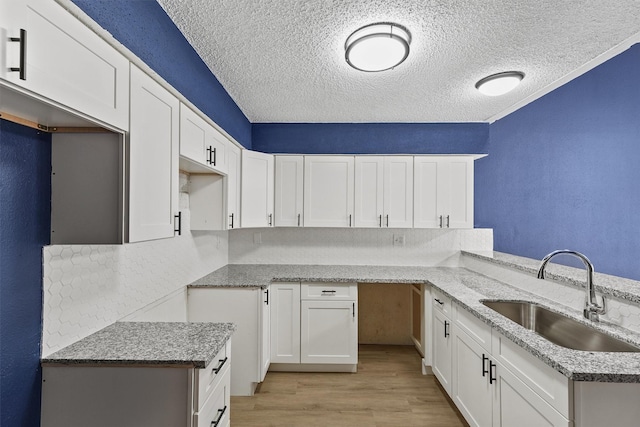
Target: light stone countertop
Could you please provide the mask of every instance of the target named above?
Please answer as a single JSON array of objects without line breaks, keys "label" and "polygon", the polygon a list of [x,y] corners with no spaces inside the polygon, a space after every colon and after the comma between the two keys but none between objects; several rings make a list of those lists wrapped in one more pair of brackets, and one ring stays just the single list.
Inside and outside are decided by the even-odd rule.
[{"label": "light stone countertop", "polygon": [[[438,267],[302,265],[250,265],[228,265],[194,282],[188,287],[232,287],[265,288],[272,282],[318,282],[397,283],[424,283],[434,286],[453,299],[457,304],[519,345],[530,353],[570,379],[577,381],[628,382],[640,383],[640,353],[619,353],[578,351],[555,345],[535,333],[524,328],[481,304],[482,299],[534,301],[555,311],[569,316],[582,323],[591,325],[616,337],[640,347],[640,334],[615,325],[603,322],[595,324],[582,318],[581,313],[552,301],[521,290],[464,268]],[[531,265],[520,265],[517,258],[497,253],[496,264],[522,269],[522,271],[534,273],[534,261],[530,259]],[[564,267],[554,271],[552,278],[576,282],[580,270]],[[563,268],[567,268],[570,274],[563,277],[561,273]],[[475,254],[490,260],[491,256]],[[620,282],[633,282],[621,278]]]},{"label": "light stone countertop", "polygon": [[236,329],[235,325],[231,323],[146,322],[117,322],[42,359],[41,365],[98,366],[163,366],[193,368],[204,368],[224,346]]}]

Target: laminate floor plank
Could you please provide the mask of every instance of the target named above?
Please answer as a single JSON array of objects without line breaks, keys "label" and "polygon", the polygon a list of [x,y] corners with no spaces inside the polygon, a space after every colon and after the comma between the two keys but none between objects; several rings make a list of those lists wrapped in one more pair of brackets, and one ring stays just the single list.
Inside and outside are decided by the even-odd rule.
[{"label": "laminate floor plank", "polygon": [[250,397],[231,397],[231,423],[233,427],[256,426],[374,426],[399,426],[454,427],[467,425],[449,401],[433,376],[421,374],[421,358],[413,346],[360,345],[358,373],[307,373],[269,372],[255,395]]}]

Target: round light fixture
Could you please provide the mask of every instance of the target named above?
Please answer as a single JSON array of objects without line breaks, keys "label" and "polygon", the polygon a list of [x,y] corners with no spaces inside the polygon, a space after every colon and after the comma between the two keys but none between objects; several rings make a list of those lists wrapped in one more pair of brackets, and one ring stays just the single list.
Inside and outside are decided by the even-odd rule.
[{"label": "round light fixture", "polygon": [[365,26],[352,33],[347,39],[345,45],[345,56],[347,63],[357,70],[368,72],[378,72],[394,68],[401,63],[408,57],[411,38],[409,31],[400,25],[392,23],[378,23]]},{"label": "round light fixture", "polygon": [[486,77],[478,81],[475,86],[482,94],[490,96],[497,96],[502,95],[514,89],[521,81],[524,77],[524,73],[517,71],[509,71],[495,74]]}]

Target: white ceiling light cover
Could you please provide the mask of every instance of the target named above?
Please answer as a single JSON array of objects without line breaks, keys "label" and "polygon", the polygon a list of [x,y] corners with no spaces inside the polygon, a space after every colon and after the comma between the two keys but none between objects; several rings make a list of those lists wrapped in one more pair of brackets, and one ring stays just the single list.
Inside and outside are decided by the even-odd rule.
[{"label": "white ceiling light cover", "polygon": [[485,77],[476,83],[476,88],[483,94],[489,96],[499,96],[509,92],[519,85],[521,81],[524,77],[524,73],[516,71],[511,71],[507,72],[502,72]]},{"label": "white ceiling light cover", "polygon": [[409,45],[411,41],[411,37],[408,31],[397,24],[387,23],[378,23],[365,26],[357,30],[348,37],[345,46],[346,54],[345,52],[346,61],[353,67],[361,71],[372,72],[376,72],[383,71],[394,68],[405,60],[409,53]]}]

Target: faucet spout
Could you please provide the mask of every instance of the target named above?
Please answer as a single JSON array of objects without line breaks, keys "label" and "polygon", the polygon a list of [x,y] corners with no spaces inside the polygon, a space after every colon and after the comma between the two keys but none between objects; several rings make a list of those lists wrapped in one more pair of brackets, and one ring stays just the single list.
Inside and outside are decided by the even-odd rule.
[{"label": "faucet spout", "polygon": [[537,275],[539,279],[545,279],[545,270],[548,263],[554,256],[562,254],[571,255],[579,259],[584,263],[587,275],[586,282],[586,293],[585,306],[583,312],[584,317],[595,322],[599,320],[599,315],[605,313],[605,300],[602,296],[602,304],[598,304],[593,279],[594,267],[588,258],[583,254],[579,252],[565,249],[566,250],[557,250],[549,254],[543,258]]}]

